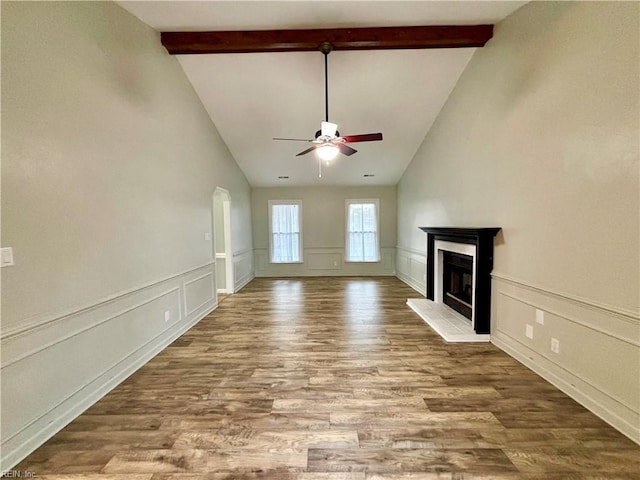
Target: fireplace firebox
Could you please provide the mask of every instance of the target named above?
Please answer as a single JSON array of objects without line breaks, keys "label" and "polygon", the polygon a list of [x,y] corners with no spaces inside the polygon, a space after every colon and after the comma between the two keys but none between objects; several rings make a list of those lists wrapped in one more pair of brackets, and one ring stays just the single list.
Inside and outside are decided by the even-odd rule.
[{"label": "fireplace firebox", "polygon": [[443,302],[464,316],[471,321],[473,309],[473,257],[467,255],[446,251],[443,254]]}]

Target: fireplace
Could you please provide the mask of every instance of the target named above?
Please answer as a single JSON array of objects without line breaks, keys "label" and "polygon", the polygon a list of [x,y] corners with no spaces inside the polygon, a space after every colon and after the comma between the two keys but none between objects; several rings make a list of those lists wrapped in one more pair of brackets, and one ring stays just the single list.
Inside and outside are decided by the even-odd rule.
[{"label": "fireplace", "polygon": [[473,257],[468,255],[461,254],[449,251],[443,251],[443,302],[453,309],[457,311],[471,321],[473,308]]},{"label": "fireplace", "polygon": [[427,287],[426,298],[438,303],[444,303],[470,320],[475,334],[490,334],[490,325],[491,273],[493,266],[493,254],[494,238],[501,228],[463,228],[441,227],[420,227],[427,235]]}]

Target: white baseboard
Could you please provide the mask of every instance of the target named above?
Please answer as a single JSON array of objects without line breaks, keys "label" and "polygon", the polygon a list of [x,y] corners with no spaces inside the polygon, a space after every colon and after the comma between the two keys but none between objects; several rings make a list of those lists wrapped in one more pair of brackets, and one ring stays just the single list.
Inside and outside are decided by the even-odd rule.
[{"label": "white baseboard", "polygon": [[609,396],[594,389],[579,378],[566,372],[561,368],[530,352],[531,357],[521,352],[522,346],[513,345],[498,334],[491,334],[491,342],[553,385],[629,438],[640,445],[640,429],[628,420],[637,414],[630,412],[625,416],[617,415],[611,406],[612,400]]},{"label": "white baseboard", "polygon": [[[640,335],[640,320],[637,313],[553,290],[493,272],[491,342],[554,385],[635,442],[640,444]],[[551,345],[555,343],[559,347],[554,351]]]},{"label": "white baseboard", "polygon": [[426,287],[425,285],[414,280],[414,279],[399,272],[397,272],[396,277],[404,283],[406,284],[417,292],[424,296],[426,295]]},{"label": "white baseboard", "polygon": [[217,307],[213,290],[213,265],[206,265],[122,294],[107,301],[60,316],[5,336],[2,340],[3,413],[0,470],[6,472],[147,362],[168,345]]},{"label": "white baseboard", "polygon": [[236,281],[235,292],[239,291],[243,288],[255,278],[255,276],[253,275],[248,275]]},{"label": "white baseboard", "polygon": [[[205,317],[211,311],[206,311],[187,324],[180,324],[166,335],[162,335],[153,339],[130,356],[125,358],[115,366],[102,374],[87,385],[56,406],[32,424],[20,435],[21,443],[17,445],[6,444],[2,449],[2,459],[0,471],[8,471],[52,437],[149,361],[175,340]],[[214,303],[212,310],[218,306]]]}]

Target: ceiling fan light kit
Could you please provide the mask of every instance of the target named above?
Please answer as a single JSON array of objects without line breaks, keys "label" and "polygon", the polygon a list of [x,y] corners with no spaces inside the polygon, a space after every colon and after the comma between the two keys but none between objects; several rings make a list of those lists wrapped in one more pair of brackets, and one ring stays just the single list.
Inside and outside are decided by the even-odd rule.
[{"label": "ceiling fan light kit", "polygon": [[314,151],[318,160],[318,166],[319,178],[321,178],[322,164],[322,160],[327,164],[341,153],[346,156],[352,155],[358,151],[347,145],[347,143],[373,141],[382,141],[382,133],[375,133],[341,136],[337,129],[337,124],[329,122],[328,110],[328,55],[333,49],[330,42],[325,42],[320,45],[320,51],[324,54],[325,76],[325,121],[321,121],[321,129],[317,131],[314,140],[285,138],[273,138],[273,140],[301,141],[314,143],[314,145],[299,153],[295,156],[301,156]]},{"label": "ceiling fan light kit", "polygon": [[335,159],[340,151],[338,147],[330,143],[325,143],[316,149],[316,153],[319,158],[327,163],[332,160]]}]

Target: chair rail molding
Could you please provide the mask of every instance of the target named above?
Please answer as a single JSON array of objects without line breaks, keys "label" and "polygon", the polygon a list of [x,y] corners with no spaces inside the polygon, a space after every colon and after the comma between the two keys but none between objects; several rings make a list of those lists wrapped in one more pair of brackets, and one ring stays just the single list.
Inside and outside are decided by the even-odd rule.
[{"label": "chair rail molding", "polygon": [[[553,384],[565,393],[640,445],[640,343],[640,321],[637,313],[625,308],[617,307],[538,285],[497,272],[492,273],[494,295],[492,301],[492,343]],[[552,349],[554,342],[558,348]]]},{"label": "chair rail molding", "polygon": [[5,332],[1,340],[3,401],[0,470],[7,471],[101,398],[217,307],[215,291],[215,263],[208,263],[161,279],[59,314],[48,314],[29,319],[28,323]]}]

